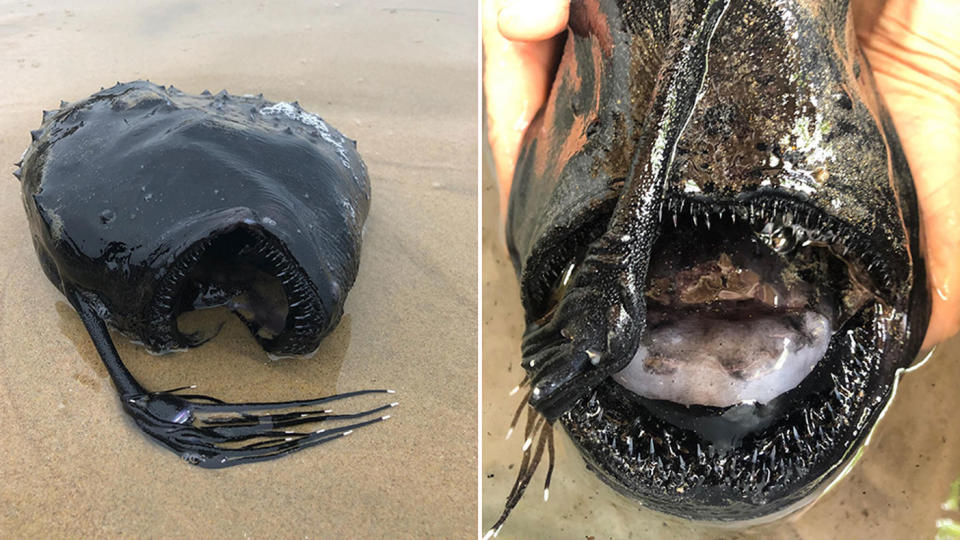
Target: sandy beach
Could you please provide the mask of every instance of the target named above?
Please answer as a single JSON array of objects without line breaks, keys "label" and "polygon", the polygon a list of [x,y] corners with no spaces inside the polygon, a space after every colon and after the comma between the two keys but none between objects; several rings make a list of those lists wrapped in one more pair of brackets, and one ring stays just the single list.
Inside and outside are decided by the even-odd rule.
[{"label": "sandy beach", "polygon": [[[476,327],[476,156],[477,50],[475,5],[444,0],[378,2],[364,0],[335,2],[141,2],[120,7],[113,2],[0,2],[0,163],[0,396],[0,538],[466,538],[474,536],[476,520]],[[312,359],[270,362],[240,322],[232,317],[214,341],[185,353],[153,357],[119,335],[113,335],[124,361],[148,389],[196,384],[200,392],[229,400],[255,401],[293,399],[374,387],[396,388],[399,405],[390,421],[358,431],[350,437],[273,461],[213,471],[194,468],[149,440],[124,415],[110,381],[77,315],[41,272],[30,239],[13,166],[40,123],[42,110],[85,97],[105,85],[143,78],[196,94],[203,90],[260,93],[272,101],[297,101],[356,141],[369,170],[373,194],[357,282],[348,299],[343,320]]]}]

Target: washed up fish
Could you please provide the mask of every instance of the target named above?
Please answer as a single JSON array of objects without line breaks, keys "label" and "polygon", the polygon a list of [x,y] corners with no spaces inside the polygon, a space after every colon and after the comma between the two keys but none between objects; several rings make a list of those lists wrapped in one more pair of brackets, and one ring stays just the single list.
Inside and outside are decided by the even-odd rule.
[{"label": "washed up fish", "polygon": [[357,275],[363,225],[369,208],[370,188],[367,172],[353,142],[296,103],[272,103],[259,96],[202,93],[194,96],[143,80],[103,89],[88,98],[46,112],[17,170],[33,243],[44,272],[76,309],[120,395],[124,409],[144,432],[191,463],[212,469],[273,458],[348,435],[355,429],[390,418],[381,414],[395,403],[353,413],[331,411],[328,404],[357,395],[393,392],[388,390],[367,390],[302,401],[234,404],[191,392],[190,386],[167,391],[147,391],[125,367],[106,328],[111,325],[156,354],[186,349],[210,340],[216,332],[181,332],[177,317],[188,311],[225,306],[244,322],[263,349],[274,356],[310,355],[340,320],[346,297]]}]

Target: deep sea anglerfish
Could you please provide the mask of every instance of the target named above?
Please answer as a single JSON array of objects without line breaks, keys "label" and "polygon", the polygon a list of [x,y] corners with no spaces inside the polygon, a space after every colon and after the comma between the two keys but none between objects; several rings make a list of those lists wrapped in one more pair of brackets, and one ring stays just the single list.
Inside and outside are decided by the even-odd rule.
[{"label": "deep sea anglerfish", "polygon": [[552,426],[561,425],[591,469],[612,488],[650,508],[692,520],[740,522],[780,516],[811,501],[850,464],[890,400],[898,373],[913,362],[923,339],[930,311],[914,186],[898,137],[856,39],[846,1],[761,0],[574,0],[562,55],[548,100],[526,132],[510,196],[507,229],[508,248],[520,280],[527,327],[521,343],[528,409],[523,462],[496,531],[523,493],[545,451],[553,460]]},{"label": "deep sea anglerfish", "polygon": [[[362,232],[370,200],[369,178],[353,141],[295,103],[272,103],[259,96],[202,93],[196,96],[145,81],[119,84],[44,114],[42,126],[35,131],[17,172],[35,249],[44,272],[76,309],[115,385],[125,410],[143,431],[191,463],[212,468],[270,459],[348,435],[352,430],[390,417],[379,413],[393,404],[351,414],[335,414],[324,408],[330,402],[355,395],[393,391],[368,390],[303,401],[235,404],[188,392],[190,387],[161,392],[144,389],[122,363],[106,327],[112,326],[155,353],[186,349],[213,337],[207,333],[182,333],[176,321],[183,312],[225,305],[245,323],[263,349],[274,356],[309,355],[341,319],[345,299],[357,276]],[[324,421],[341,421],[337,427],[306,430],[297,427]]]}]

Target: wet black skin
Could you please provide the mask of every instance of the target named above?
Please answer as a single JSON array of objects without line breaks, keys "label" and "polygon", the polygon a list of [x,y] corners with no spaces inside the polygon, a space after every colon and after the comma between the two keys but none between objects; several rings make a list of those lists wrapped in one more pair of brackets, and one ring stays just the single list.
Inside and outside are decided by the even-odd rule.
[{"label": "wet black skin", "polygon": [[[897,136],[857,43],[845,1],[637,0],[574,0],[563,54],[548,100],[526,132],[511,193],[507,229],[508,246],[520,279],[528,326],[521,346],[534,408],[549,422],[559,421],[590,467],[610,486],[651,508],[690,519],[736,521],[755,519],[795,509],[820,491],[853,457],[891,397],[897,369],[909,366],[920,348],[929,316],[930,300],[920,248],[918,211],[913,182]],[[767,221],[781,222],[788,213],[797,230],[831,232],[815,242],[841,268],[839,280],[856,278],[870,292],[868,300],[836,327],[826,354],[799,386],[764,405],[744,404],[727,408],[687,406],[639,397],[609,378],[629,362],[643,337],[647,320],[646,281],[652,258],[670,249],[657,240],[702,238],[704,243],[755,235]],[[577,262],[569,283],[557,302],[548,299],[569,262]],[[831,294],[834,281],[819,284],[820,290]],[[790,250],[772,255],[791,260]]]},{"label": "wet black skin", "polygon": [[[143,431],[191,463],[212,468],[268,459],[347,435],[353,429],[383,419],[373,414],[391,405],[353,414],[332,414],[319,405],[354,395],[387,391],[371,390],[296,402],[229,404],[207,396],[182,393],[189,387],[162,392],[146,391],[122,364],[107,330],[108,323],[157,354],[199,345],[213,335],[185,334],[178,328],[177,317],[185,311],[226,305],[242,319],[266,351],[279,356],[310,354],[340,320],[346,296],[357,275],[363,225],[369,206],[370,182],[355,143],[296,104],[274,104],[258,96],[233,96],[226,93],[193,95],[144,81],[119,84],[54,111],[47,111],[17,171],[34,245],[44,271],[77,310],[116,386],[125,409]],[[293,431],[292,427],[314,422],[345,419],[358,421],[323,430]]]}]

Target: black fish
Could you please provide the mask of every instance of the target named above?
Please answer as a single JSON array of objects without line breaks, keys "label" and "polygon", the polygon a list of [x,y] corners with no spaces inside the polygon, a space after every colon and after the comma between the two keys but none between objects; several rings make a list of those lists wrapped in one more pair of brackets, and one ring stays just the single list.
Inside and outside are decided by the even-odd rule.
[{"label": "black fish", "polygon": [[496,530],[521,496],[545,450],[552,460],[552,424],[558,420],[594,471],[610,486],[654,509],[690,519],[739,521],[785,513],[811,500],[851,460],[890,399],[898,371],[910,365],[922,342],[930,311],[913,182],[899,140],[856,39],[845,1],[647,0],[574,0],[563,53],[549,98],[526,132],[511,192],[507,228],[508,248],[520,279],[527,324],[522,349],[531,414],[519,476]]},{"label": "black fish", "polygon": [[[332,414],[321,405],[350,396],[391,391],[371,390],[295,402],[231,404],[210,397],[179,392],[190,387],[162,392],[146,391],[123,365],[107,331],[108,323],[157,354],[198,345],[212,336],[182,333],[176,323],[181,312],[225,305],[244,321],[262,347],[274,356],[311,354],[341,319],[345,298],[357,275],[363,225],[369,208],[370,189],[366,169],[352,141],[296,103],[272,103],[259,96],[232,96],[225,92],[195,96],[144,81],[117,85],[54,111],[46,111],[17,172],[35,248],[44,272],[77,310],[119,392],[126,412],[150,435],[191,463],[213,468],[273,458],[349,434],[351,430],[386,418],[375,414],[391,404],[355,414]],[[292,427],[326,420],[349,420],[355,423],[313,431],[292,431]]]}]

